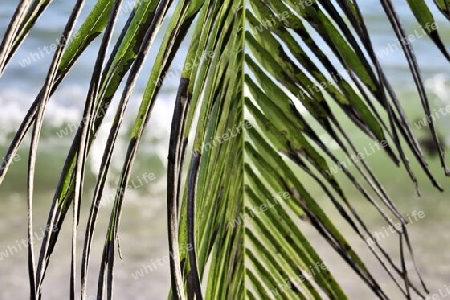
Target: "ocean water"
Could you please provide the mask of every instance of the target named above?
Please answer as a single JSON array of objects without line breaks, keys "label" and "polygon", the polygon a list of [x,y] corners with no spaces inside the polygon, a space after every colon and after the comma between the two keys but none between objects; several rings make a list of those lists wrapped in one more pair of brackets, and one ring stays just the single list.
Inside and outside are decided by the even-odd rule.
[{"label": "ocean water", "polygon": [[[154,108],[152,116],[132,177],[134,187],[127,194],[121,230],[121,243],[124,260],[118,260],[115,280],[117,284],[115,289],[117,299],[161,299],[166,296],[169,279],[168,265],[159,268],[140,278],[136,279],[131,275],[153,259],[166,256],[167,250],[165,232],[165,170],[170,123],[178,80],[174,78],[166,81]],[[72,5],[62,1],[55,1],[41,18],[0,79],[0,159],[4,156],[10,140],[43,83],[52,58],[42,47],[57,43]],[[36,183],[36,228],[44,228],[51,199],[70,141],[74,134],[73,127],[80,118],[88,88],[87,84],[99,46],[98,38],[78,61],[72,71],[52,98],[47,108],[37,164]],[[403,53],[391,50],[396,43],[392,30],[377,0],[365,0],[361,3],[377,54],[412,119],[421,114],[419,102]],[[16,241],[26,237],[26,170],[28,153],[26,140],[0,189],[0,252],[12,246],[19,247]],[[408,32],[418,37],[413,43],[429,95],[435,108],[449,104],[450,78],[450,65],[423,34],[409,10],[405,0],[394,0],[395,4]],[[27,295],[26,250],[21,250],[6,259],[0,260],[0,285],[4,287],[0,292],[0,299],[25,299]],[[52,259],[44,288],[44,299],[66,299],[68,288],[70,233],[61,238]],[[113,193],[112,187],[121,169],[121,159],[127,146],[127,139],[157,51],[152,51],[140,76],[130,104],[130,108],[116,148],[108,192]],[[435,239],[428,245],[421,248],[425,272],[430,277],[435,290],[450,280],[447,269],[437,267],[445,255],[436,249],[443,245],[441,240]],[[111,115],[107,116],[89,157],[86,195],[90,193],[102,156],[102,148],[108,135]],[[96,277],[102,243],[111,205],[106,204],[95,239],[88,293],[94,294],[96,290]],[[4,34],[18,1],[0,0],[0,37]],[[450,23],[434,9],[439,29],[446,44],[450,46]],[[364,289],[353,284],[353,277],[341,279],[351,292],[352,298],[364,295]],[[449,227],[429,220],[418,229],[421,233]],[[181,69],[188,48],[185,43],[171,67]],[[447,139],[450,119],[443,118],[438,121],[438,125]],[[80,20],[84,20],[95,1],[87,0]],[[428,214],[437,216],[435,220],[444,220],[438,211],[442,206],[435,203],[435,210]],[[123,25],[127,16],[121,15],[118,25]],[[125,1],[123,5],[128,6],[135,1]],[[62,231],[69,233],[70,223]],[[412,239],[421,242],[420,234]],[[442,236],[448,238],[448,229]],[[116,29],[115,38],[120,33]],[[162,39],[158,36],[156,44]],[[84,218],[80,224],[86,224]]]},{"label": "ocean water", "polygon": [[[18,52],[13,58],[0,82],[0,149],[7,146],[10,139],[25,114],[25,109],[34,100],[44,81],[54,53],[43,48],[57,43],[65,23],[65,17],[72,8],[63,2],[55,1],[45,13]],[[97,54],[99,43],[98,38],[78,61],[59,89],[52,98],[46,111],[43,136],[42,150],[54,151],[55,147],[67,146],[74,133],[73,126],[80,119],[87,91],[87,80],[92,72],[93,60]],[[373,35],[373,42],[382,64],[386,69],[390,79],[399,92],[407,95],[415,92],[405,59],[401,51],[392,51],[396,43],[389,25],[377,1],[365,1],[362,5],[363,12],[367,18],[369,29]],[[438,105],[445,98],[447,77],[449,68],[444,58],[423,34],[408,9],[405,1],[394,1],[409,33],[419,37],[413,45],[431,96]],[[173,76],[166,80],[154,110],[147,132],[147,137],[153,143],[144,143],[140,151],[157,156],[164,165],[165,159],[169,124],[171,119],[174,97],[179,77]],[[133,121],[155,57],[157,52],[155,48],[150,54],[139,78],[130,106],[122,136],[126,139],[132,121]],[[0,35],[4,33],[15,8],[15,1],[1,1],[0,6]],[[172,65],[173,74],[182,68],[188,45],[185,43]],[[92,172],[96,172],[102,154],[100,147],[94,147],[90,160]],[[442,16],[435,11],[438,23],[444,39],[450,40],[450,29]],[[112,112],[107,115],[106,121],[99,133],[98,146],[107,138]],[[119,28],[125,23],[129,9],[134,1],[124,1],[124,13],[119,18]],[[80,20],[85,18],[96,1],[87,1]],[[410,104],[418,108],[417,96]],[[121,30],[116,30],[114,34],[116,38]],[[160,34],[155,44],[161,40]],[[79,21],[76,28],[82,23]]]}]

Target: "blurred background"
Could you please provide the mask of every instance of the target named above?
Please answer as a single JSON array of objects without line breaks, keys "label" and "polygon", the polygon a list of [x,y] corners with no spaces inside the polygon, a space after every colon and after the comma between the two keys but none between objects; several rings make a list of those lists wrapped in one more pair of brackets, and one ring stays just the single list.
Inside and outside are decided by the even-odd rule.
[{"label": "blurred background", "polygon": [[[179,76],[172,76],[166,80],[155,107],[131,177],[134,188],[127,191],[119,235],[123,259],[116,259],[115,284],[115,299],[162,299],[167,297],[169,282],[169,263],[137,276],[143,266],[167,255],[165,204],[165,172],[170,123]],[[450,284],[450,222],[448,217],[450,192],[438,193],[424,176],[418,175],[421,198],[417,197],[414,187],[404,170],[396,169],[380,150],[368,157],[368,161],[404,215],[422,211],[424,216],[408,225],[418,264],[432,294]],[[81,116],[88,87],[88,83],[97,54],[99,42],[98,38],[91,47],[85,52],[49,103],[39,146],[35,184],[35,230],[39,248],[56,184],[70,144]],[[7,147],[21,121],[44,82],[53,54],[43,48],[57,43],[72,5],[62,1],[55,1],[44,14],[11,62],[0,81],[0,158],[6,155]],[[26,179],[29,136],[0,187],[0,287],[0,299],[26,299],[28,295],[27,252],[21,241],[27,236],[26,201]],[[402,51],[388,45],[398,44],[378,0],[360,1],[376,51],[412,123],[423,117],[423,111]],[[395,4],[407,31],[417,37],[413,43],[430,98],[435,109],[450,105],[450,65],[422,31],[407,7],[406,1],[396,0]],[[69,288],[71,234],[71,220],[67,220],[50,263],[43,289],[44,299],[65,299]],[[157,51],[152,50],[138,82],[115,153],[106,198],[112,194],[121,169],[130,130]],[[367,289],[323,242],[308,226],[303,226],[319,248],[324,249],[321,253],[346,289],[351,299],[370,299]],[[108,114],[90,154],[79,236],[80,254],[91,195],[112,116]],[[96,295],[97,275],[112,200],[103,205],[94,241],[88,289],[88,295]],[[387,228],[379,216],[341,174],[337,174],[347,193],[371,226],[373,232],[383,232]],[[349,228],[337,216],[335,220],[353,243],[359,254],[369,259],[369,266],[380,279],[385,289],[396,295],[395,288],[382,268],[375,263],[371,264],[369,252],[362,241],[355,239]],[[0,0],[0,36],[2,37],[19,1]],[[441,34],[445,42],[450,46],[450,24],[437,10],[433,10]],[[450,181],[445,178],[431,146],[429,160],[432,169],[445,189]],[[449,144],[450,115],[440,117],[436,122],[445,144]],[[398,259],[398,237],[391,233],[380,241]],[[328,212],[336,214],[325,197],[312,182],[308,187]],[[353,126],[346,124],[358,146],[370,148],[370,142]],[[188,46],[185,41],[172,66],[174,74],[179,74]],[[429,139],[428,127],[412,126],[426,147]],[[96,1],[88,0],[76,28],[78,28]],[[125,23],[128,13],[120,16],[119,29]],[[125,1],[124,6],[131,7],[134,1]],[[159,34],[156,45],[162,41]],[[116,29],[115,38],[121,32]],[[408,267],[413,265],[408,258]]]}]

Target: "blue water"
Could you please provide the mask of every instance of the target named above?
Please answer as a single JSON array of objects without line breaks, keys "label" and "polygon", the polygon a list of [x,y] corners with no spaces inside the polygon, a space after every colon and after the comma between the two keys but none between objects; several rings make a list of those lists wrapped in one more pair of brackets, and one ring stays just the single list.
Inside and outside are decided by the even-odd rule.
[{"label": "blue water", "polygon": [[[41,87],[52,58],[52,54],[47,54],[42,48],[56,43],[60,36],[67,16],[71,10],[71,6],[61,1],[54,1],[34,28],[30,35],[12,60],[6,74],[2,79],[0,86],[19,90],[23,88],[23,82],[27,81],[27,91],[36,91]],[[369,30],[372,34],[373,41],[376,52],[395,42],[390,25],[380,8],[378,0],[361,1],[363,13],[367,17]],[[437,73],[447,73],[450,68],[442,69],[447,64],[436,48],[430,45],[429,39],[425,37],[413,42],[413,46],[421,63],[424,77],[431,77]],[[99,37],[79,60],[70,75],[65,81],[67,85],[85,86],[86,77],[92,70],[92,60],[97,54],[99,42]],[[401,51],[395,51],[381,60],[391,75],[397,75],[390,79],[394,82],[401,82],[408,79],[404,56]],[[406,1],[400,0],[393,1],[408,32],[413,33],[420,28],[408,8]],[[3,34],[14,10],[16,1],[0,1],[0,34]],[[152,51],[147,61],[147,65],[142,73],[136,90],[137,94],[143,91],[152,62],[156,52]],[[444,41],[448,41],[450,31],[443,16],[434,8],[437,23],[443,34]],[[42,58],[32,63],[30,67],[23,68],[20,63],[30,57],[30,53],[41,53],[45,54]],[[86,1],[80,20],[84,19],[96,1]],[[168,83],[164,92],[168,93],[176,87],[176,80]],[[184,55],[177,55],[173,67],[182,65]],[[119,26],[123,25],[127,17],[124,13],[119,18]],[[124,6],[127,6],[135,1],[124,1]],[[119,35],[119,30],[115,30],[115,37]],[[185,46],[181,51],[185,54],[187,50]],[[433,1],[428,1],[434,7]],[[79,21],[76,28],[82,23]],[[158,40],[154,43],[158,44]]]}]

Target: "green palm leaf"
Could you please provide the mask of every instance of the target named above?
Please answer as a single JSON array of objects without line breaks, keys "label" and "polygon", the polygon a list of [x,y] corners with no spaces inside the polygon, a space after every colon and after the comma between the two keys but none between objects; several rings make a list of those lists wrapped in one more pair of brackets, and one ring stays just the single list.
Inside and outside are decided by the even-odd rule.
[{"label": "green palm leaf", "polygon": [[[106,234],[98,281],[98,299],[113,297],[113,272],[124,197],[141,141],[146,128],[163,81],[183,41],[188,37],[189,47],[175,101],[168,154],[167,181],[167,217],[171,278],[171,296],[176,299],[264,299],[274,297],[284,299],[347,299],[346,294],[305,233],[305,226],[313,228],[372,291],[379,299],[389,299],[388,295],[336,225],[337,217],[345,220],[358,238],[367,243],[372,254],[407,300],[414,294],[424,296],[427,290],[416,268],[421,283],[417,286],[405,264],[407,254],[412,255],[405,219],[366,162],[356,163],[353,171],[343,165],[334,151],[322,141],[321,134],[327,133],[349,159],[359,157],[358,148],[337,114],[341,113],[357,128],[381,148],[395,165],[405,167],[413,183],[418,184],[407,154],[411,154],[436,188],[442,189],[430,170],[404,111],[375,54],[365,20],[356,1],[311,0],[299,2],[288,0],[213,1],[209,0],[177,1],[138,1],[116,40],[112,36],[123,1],[98,1],[76,34],[72,32],[84,2],[79,0],[74,7],[51,65],[45,82],[13,139],[0,169],[0,183],[29,130],[33,125],[28,174],[29,240],[33,229],[33,188],[36,153],[46,106],[77,60],[96,38],[103,34],[85,102],[85,110],[62,171],[49,212],[48,228],[60,228],[73,204],[73,234],[70,299],[75,299],[77,249],[76,244],[81,205],[90,205],[81,261],[81,296],[85,299],[92,240],[106,181],[120,128],[137,80],[157,34],[165,21],[164,37],[154,61],[129,141]],[[366,223],[333,174],[331,164],[340,165],[343,173],[361,194],[398,233],[401,258],[398,262],[374,239]],[[9,62],[35,23],[52,1],[23,1],[18,6],[0,47],[0,76],[5,71]],[[104,150],[93,199],[82,198],[86,160],[107,111],[122,82],[124,86]],[[405,54],[426,116],[430,119],[430,106],[414,53],[391,0],[380,1]],[[45,233],[36,267],[33,245],[29,242],[29,274],[32,300],[41,298],[41,287],[59,234],[58,230]],[[407,2],[419,24],[446,58],[450,57],[436,28],[431,28],[435,18],[423,0]],[[322,200],[314,197],[306,183],[313,180],[336,209],[339,216],[325,213]],[[431,120],[430,129],[439,152],[442,167],[448,175],[443,148],[439,144],[435,127]],[[449,9],[447,1],[434,1],[448,19]],[[330,49],[332,56],[323,49],[321,43]],[[111,53],[106,50],[114,43]]]}]

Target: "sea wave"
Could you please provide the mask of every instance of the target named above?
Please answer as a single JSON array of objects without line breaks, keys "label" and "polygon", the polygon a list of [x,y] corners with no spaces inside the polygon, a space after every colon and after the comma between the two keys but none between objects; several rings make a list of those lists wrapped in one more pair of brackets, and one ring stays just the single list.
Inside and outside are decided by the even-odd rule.
[{"label": "sea wave", "polygon": [[[87,91],[79,86],[68,86],[57,92],[50,100],[46,108],[43,127],[39,144],[38,160],[43,160],[51,168],[57,166],[61,167],[77,128],[81,120],[84,107],[84,101]],[[157,166],[157,173],[163,173],[167,159],[167,148],[169,143],[170,129],[170,124],[172,117],[175,95],[162,94],[158,97],[153,109],[151,118],[145,132],[140,148],[135,169],[139,169],[139,165],[147,165]],[[4,90],[0,93],[0,158],[5,156],[11,140],[27,112],[30,105],[36,94],[16,89]],[[113,181],[120,173],[133,126],[138,110],[142,95],[137,93],[132,98],[124,118],[115,148],[111,168],[111,177]],[[117,105],[120,97],[115,97],[112,102],[98,131],[88,157],[89,172],[93,175],[97,175],[100,167],[105,145],[108,137]],[[21,158],[27,158],[31,134],[31,129],[19,151]],[[20,164],[26,167],[26,159],[17,164]]]},{"label": "sea wave", "polygon": [[[61,167],[77,128],[81,120],[84,107],[84,102],[87,92],[86,88],[79,85],[74,85],[63,87],[54,94],[47,105],[38,153],[41,160],[56,169]],[[167,148],[169,144],[170,129],[175,97],[175,93],[163,93],[158,97],[154,107],[140,147],[135,169],[138,169],[136,174],[142,174],[150,168],[157,168],[156,173],[164,174],[167,161]],[[27,112],[30,105],[37,94],[16,88],[4,89],[0,92],[0,158],[5,156],[10,142]],[[121,171],[131,133],[143,94],[135,93],[130,101],[115,148],[110,172],[111,182],[116,181]],[[118,95],[113,100],[105,116],[104,122],[97,132],[96,138],[92,146],[88,159],[89,172],[94,176],[98,174],[105,146],[110,130],[114,114],[119,101]],[[428,93],[432,98],[432,107],[436,109],[449,104],[448,96],[450,92],[450,75],[442,73],[425,80]],[[24,160],[18,163],[23,164],[21,172],[25,171],[31,133],[29,133],[18,153]],[[441,118],[437,124],[439,129],[444,132],[449,132],[443,129],[450,127],[450,118]],[[305,107],[298,106],[299,112],[306,114]],[[250,96],[249,90],[245,88],[245,95]],[[419,101],[417,101],[417,107],[420,113]],[[293,99],[293,95],[285,91]],[[446,134],[447,142],[450,135]],[[190,141],[195,137],[190,136]],[[249,121],[253,122],[251,116]]]}]

